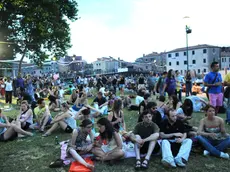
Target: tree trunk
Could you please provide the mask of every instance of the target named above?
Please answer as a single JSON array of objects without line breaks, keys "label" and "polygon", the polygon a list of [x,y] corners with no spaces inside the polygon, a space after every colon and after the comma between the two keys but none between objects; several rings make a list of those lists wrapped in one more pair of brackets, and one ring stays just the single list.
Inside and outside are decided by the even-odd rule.
[{"label": "tree trunk", "polygon": [[24,49],[23,54],[20,60],[19,65],[18,72],[18,76],[21,76],[21,72],[22,64],[24,58],[26,54],[26,47],[25,50]]}]

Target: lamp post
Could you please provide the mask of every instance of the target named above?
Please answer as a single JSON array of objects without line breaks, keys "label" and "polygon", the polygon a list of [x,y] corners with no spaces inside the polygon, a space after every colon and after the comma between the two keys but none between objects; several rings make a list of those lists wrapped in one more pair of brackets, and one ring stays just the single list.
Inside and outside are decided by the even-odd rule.
[{"label": "lamp post", "polygon": [[188,34],[192,33],[192,31],[188,25],[186,25],[186,48],[187,62],[187,72],[189,69],[189,64],[188,51]]}]

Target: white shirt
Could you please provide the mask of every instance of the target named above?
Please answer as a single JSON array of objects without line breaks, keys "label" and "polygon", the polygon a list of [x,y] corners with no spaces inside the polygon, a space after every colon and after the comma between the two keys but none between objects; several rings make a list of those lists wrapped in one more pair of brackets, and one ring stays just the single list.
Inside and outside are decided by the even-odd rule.
[{"label": "white shirt", "polygon": [[10,82],[6,81],[5,83],[6,87],[5,86],[5,91],[12,91],[13,89],[11,80]]}]

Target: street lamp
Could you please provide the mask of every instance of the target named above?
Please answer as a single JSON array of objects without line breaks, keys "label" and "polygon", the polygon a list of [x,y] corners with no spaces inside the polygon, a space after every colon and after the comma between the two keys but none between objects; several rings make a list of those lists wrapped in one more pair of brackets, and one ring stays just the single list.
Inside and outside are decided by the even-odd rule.
[{"label": "street lamp", "polygon": [[[189,64],[188,49],[188,34],[192,33],[192,30],[188,25],[187,23],[186,25],[185,29],[186,33],[186,48],[187,62],[187,72],[189,69]],[[186,20],[186,22],[188,22],[188,20],[191,18],[188,16],[186,16],[182,19]]]},{"label": "street lamp", "polygon": [[189,69],[189,64],[188,51],[188,34],[192,33],[192,31],[189,26],[186,25],[186,48],[187,62],[187,72]]}]

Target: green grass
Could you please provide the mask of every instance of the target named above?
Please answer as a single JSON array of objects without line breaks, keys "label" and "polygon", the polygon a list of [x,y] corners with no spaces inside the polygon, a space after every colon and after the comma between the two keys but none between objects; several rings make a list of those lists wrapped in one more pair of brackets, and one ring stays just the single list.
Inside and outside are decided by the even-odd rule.
[{"label": "green grass", "polygon": [[[60,130],[58,130],[50,136],[45,138],[41,137],[41,133],[36,133],[35,137],[31,138],[15,139],[17,140],[6,142],[7,143],[0,142],[0,172],[26,172],[24,171],[32,172],[68,172],[69,166],[62,168],[56,169],[52,169],[48,167],[49,163],[60,157],[60,147],[57,145],[55,145],[55,136],[58,136],[59,141],[70,139],[71,135],[67,134]],[[160,162],[162,156],[153,156],[150,161],[150,165],[147,171],[152,172],[165,171],[175,171],[190,172],[194,171],[198,172],[205,171],[229,171],[230,167],[229,161],[218,158],[212,157],[205,157],[200,153],[196,153],[192,152],[190,156],[189,161],[187,167],[183,169],[179,168],[175,169],[168,169],[162,166]],[[102,163],[96,162],[96,172],[116,172],[120,171],[125,172],[130,172],[134,171],[135,158],[126,159],[110,167],[107,163]],[[133,130],[137,120],[137,113],[134,111],[128,111],[125,109],[124,111],[126,124],[128,130]],[[202,113],[194,113],[193,118],[191,122],[193,125],[198,126],[199,120],[205,115]],[[16,114],[16,110],[9,112],[4,112],[4,115],[11,116]],[[228,132],[230,132],[230,127],[226,126]],[[221,114],[220,116],[225,118],[225,114]]]}]

